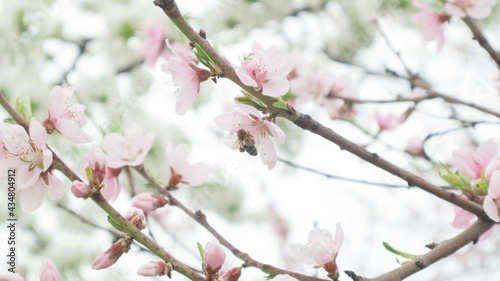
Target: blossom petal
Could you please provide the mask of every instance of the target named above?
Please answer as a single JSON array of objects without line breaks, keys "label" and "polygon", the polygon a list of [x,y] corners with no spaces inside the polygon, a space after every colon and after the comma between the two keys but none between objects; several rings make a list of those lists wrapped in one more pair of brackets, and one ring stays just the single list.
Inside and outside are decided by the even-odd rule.
[{"label": "blossom petal", "polygon": [[63,184],[56,176],[49,173],[47,176],[48,181],[47,190],[50,199],[53,200],[60,198],[64,196],[64,188]]},{"label": "blossom petal", "polygon": [[264,83],[262,87],[263,89],[262,93],[267,96],[273,97],[277,97],[285,95],[288,91],[290,86],[289,80],[284,77],[281,77],[276,79],[270,80],[266,83]]},{"label": "blossom petal", "polygon": [[262,138],[262,142],[260,148],[260,153],[261,159],[263,164],[267,165],[269,170],[273,168],[274,168],[277,163],[277,153],[274,144],[269,136],[265,136],[267,137]]},{"label": "blossom petal", "polygon": [[43,201],[44,190],[44,186],[41,180],[38,180],[34,185],[27,189],[21,190],[20,195],[20,199],[21,207],[24,211],[28,212],[32,212],[40,207]]},{"label": "blossom petal", "polygon": [[30,138],[38,148],[40,148],[44,146],[46,142],[46,133],[45,129],[39,121],[34,118],[32,118],[30,124],[29,130],[30,134]]},{"label": "blossom petal", "polygon": [[20,154],[26,153],[31,150],[31,148],[28,143],[29,143],[29,137],[27,133],[23,127],[19,125],[16,125],[4,123],[1,127],[2,136],[6,149],[11,153],[15,155]]},{"label": "blossom petal", "polygon": [[239,68],[238,67],[235,71],[236,74],[243,84],[247,86],[254,87],[258,87],[258,83],[250,76]]},{"label": "blossom petal", "polygon": [[272,80],[278,78],[284,77],[289,74],[289,73],[292,69],[294,65],[294,64],[293,60],[291,56],[287,54],[281,54],[274,56],[271,60],[270,67],[269,65],[268,71],[268,75],[265,77],[269,80]]},{"label": "blossom petal", "polygon": [[195,163],[190,165],[188,169],[184,172],[183,177],[183,181],[187,181],[190,186],[197,186],[202,184],[206,179],[210,169],[208,165],[203,163]]},{"label": "blossom petal", "polygon": [[176,101],[175,112],[179,115],[183,115],[191,108],[194,103],[194,101],[199,91],[199,83],[196,82],[198,81],[194,81],[179,89],[179,94],[177,97]]}]

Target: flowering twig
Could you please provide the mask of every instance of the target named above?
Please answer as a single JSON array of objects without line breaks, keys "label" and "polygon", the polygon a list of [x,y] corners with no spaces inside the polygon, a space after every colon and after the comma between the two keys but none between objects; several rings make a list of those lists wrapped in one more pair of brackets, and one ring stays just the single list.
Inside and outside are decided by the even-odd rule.
[{"label": "flowering twig", "polygon": [[409,186],[417,186],[426,191],[442,199],[458,206],[470,212],[486,219],[486,216],[481,205],[458,196],[445,190],[402,168],[386,160],[375,153],[372,153],[338,134],[329,128],[321,124],[309,116],[297,112],[293,109],[282,109],[273,107],[274,98],[267,97],[252,88],[245,85],[238,79],[232,66],[216,52],[212,46],[194,30],[184,18],[173,0],[155,0],[155,5],[159,6],[171,20],[191,42],[199,45],[213,60],[222,70],[224,76],[232,81],[266,105],[268,113],[285,118],[292,122],[301,128],[312,132],[338,145],[342,150],[346,150],[366,161],[406,181]]},{"label": "flowering twig", "polygon": [[252,258],[248,254],[241,251],[224,238],[221,234],[212,227],[208,222],[205,215],[200,211],[193,212],[163,187],[157,183],[149,173],[142,167],[136,167],[136,171],[140,174],[151,184],[156,188],[158,192],[168,198],[171,206],[176,206],[206,229],[217,239],[219,243],[223,245],[232,252],[235,256],[244,261],[246,267],[255,267],[260,269],[266,273],[275,275],[280,274],[286,274],[303,281],[327,281],[327,280],[315,277],[313,277],[281,269],[258,261]]}]

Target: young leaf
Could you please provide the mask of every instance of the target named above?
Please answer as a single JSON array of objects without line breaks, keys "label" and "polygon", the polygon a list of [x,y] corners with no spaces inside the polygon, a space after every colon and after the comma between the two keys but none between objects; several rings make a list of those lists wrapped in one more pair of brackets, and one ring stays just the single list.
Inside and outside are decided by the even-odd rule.
[{"label": "young leaf", "polygon": [[445,169],[446,173],[439,173],[440,177],[445,181],[449,183],[451,186],[456,188],[464,193],[469,190],[471,189],[470,179],[466,176],[457,171],[458,172],[453,172],[450,168],[443,164],[440,165]]},{"label": "young leaf", "polygon": [[30,98],[27,94],[26,96],[20,97],[16,100],[15,107],[16,110],[26,122],[30,122],[32,115]]},{"label": "young leaf", "polygon": [[204,249],[202,245],[198,242],[197,243],[197,247],[201,257],[202,261],[202,266],[205,262],[204,261]]},{"label": "young leaf", "polygon": [[397,250],[391,246],[386,242],[383,242],[383,246],[389,251],[400,256],[410,259],[414,259],[418,257],[418,255],[409,254],[401,251]]}]

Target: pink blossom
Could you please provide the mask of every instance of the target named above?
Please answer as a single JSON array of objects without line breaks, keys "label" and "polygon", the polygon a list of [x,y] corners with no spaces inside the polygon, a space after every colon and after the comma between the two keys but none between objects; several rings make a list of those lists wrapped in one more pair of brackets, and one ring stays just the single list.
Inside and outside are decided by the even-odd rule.
[{"label": "pink blossom", "polygon": [[311,265],[319,266],[323,266],[328,263],[334,262],[337,256],[344,239],[344,234],[342,229],[340,223],[336,223],[336,228],[335,239],[333,239],[332,235],[327,229],[314,229],[309,233],[307,245],[299,244],[294,244],[290,245],[290,253],[293,258],[300,262]]},{"label": "pink blossom", "polygon": [[380,131],[387,130],[391,130],[398,126],[400,122],[400,117],[396,116],[392,112],[384,115],[378,111],[376,111],[375,115],[375,119],[379,126]]},{"label": "pink blossom", "polygon": [[61,281],[61,278],[58,270],[54,264],[49,260],[45,260],[42,268],[40,272],[40,281]]},{"label": "pink blossom", "polygon": [[187,144],[180,144],[175,148],[175,153],[172,146],[170,142],[165,150],[166,159],[170,166],[171,173],[171,177],[169,181],[168,188],[171,189],[176,189],[178,184],[181,183],[187,184],[191,186],[197,186],[202,184],[206,180],[209,170],[209,165],[202,163],[196,163],[190,164],[188,160],[189,153]]},{"label": "pink blossom", "polygon": [[484,200],[483,206],[486,213],[490,218],[496,222],[500,222],[500,171],[495,171],[492,175],[489,183],[488,194]]},{"label": "pink blossom", "polygon": [[102,253],[93,261],[92,266],[94,270],[104,269],[109,267],[115,263],[120,258],[122,254],[127,252],[130,250],[130,246],[132,242],[132,238],[121,238],[116,242],[108,249]]},{"label": "pink blossom", "polygon": [[172,270],[172,266],[169,264],[162,261],[150,261],[150,262],[143,264],[138,268],[137,273],[138,275],[152,277],[158,276],[169,275]]},{"label": "pink blossom", "polygon": [[447,14],[443,13],[440,14],[436,13],[430,8],[420,1],[415,0],[411,3],[418,9],[422,10],[422,12],[417,13],[412,16],[412,21],[420,26],[421,31],[425,39],[429,41],[437,39],[438,43],[438,52],[441,50],[444,44],[444,37],[443,24],[451,19]]},{"label": "pink blossom", "polygon": [[126,128],[124,135],[113,133],[108,134],[104,137],[103,146],[107,154],[107,163],[109,168],[120,168],[126,166],[136,166],[141,165],[145,158],[153,143],[155,133],[149,133],[144,135],[142,130],[139,124],[135,123]]},{"label": "pink blossom", "polygon": [[493,140],[489,140],[484,143],[475,151],[467,147],[462,148],[453,152],[453,162],[460,172],[465,175],[473,179],[479,179],[481,175],[481,171],[483,171],[497,154],[497,145]]},{"label": "pink blossom", "polygon": [[300,67],[296,67],[293,71],[297,76],[290,79],[290,89],[292,93],[296,96],[294,106],[299,106],[311,100],[315,102],[321,101],[329,92],[332,87],[332,82],[324,71],[316,70],[309,66],[309,64],[301,63]]},{"label": "pink blossom", "polygon": [[[16,183],[20,191],[21,207],[25,211],[30,212],[35,210],[41,206],[45,187],[47,187],[48,195],[53,200],[64,196],[64,189],[62,184],[58,178],[52,175],[48,168],[52,165],[53,157],[52,152],[46,145],[46,132],[42,125],[34,118],[32,118],[29,129],[29,136],[22,126],[4,123],[0,127],[0,136],[2,137],[5,148],[4,153],[0,159],[0,163],[4,170],[15,168],[17,178]],[[7,173],[3,173],[0,178],[6,180]]]},{"label": "pink blossom", "polygon": [[151,193],[142,193],[137,195],[132,198],[132,206],[141,209],[145,212],[150,212],[155,210],[164,206],[168,203],[167,199],[163,196]]},{"label": "pink blossom", "polygon": [[25,281],[25,279],[20,275],[17,273],[7,272],[5,273],[0,273],[0,281]]},{"label": "pink blossom", "polygon": [[449,14],[463,18],[468,16],[475,19],[479,19],[486,18],[490,14],[491,10],[491,6],[492,0],[449,0],[445,5],[446,10]]},{"label": "pink blossom", "polygon": [[454,227],[463,229],[469,227],[472,223],[472,222],[476,217],[474,214],[467,211],[459,207],[455,207],[455,217],[453,222],[452,225]]},{"label": "pink blossom", "polygon": [[205,248],[204,255],[205,268],[206,272],[210,275],[216,274],[221,268],[225,261],[226,255],[224,250],[222,246],[217,242],[213,241],[208,244]]},{"label": "pink blossom", "polygon": [[277,162],[277,153],[271,137],[278,143],[283,143],[285,139],[285,134],[276,124],[272,122],[270,118],[262,117],[258,110],[251,106],[238,104],[234,110],[223,114],[215,118],[214,122],[222,129],[230,132],[228,137],[224,141],[227,146],[233,149],[239,149],[238,131],[245,130],[253,137],[260,146],[259,151],[263,164],[267,165],[269,170],[270,169],[274,168]]},{"label": "pink blossom", "polygon": [[145,33],[146,39],[141,48],[140,49],[140,54],[145,57],[145,61],[149,66],[153,66],[157,60],[161,55],[165,53],[164,48],[165,41],[166,37],[165,34],[164,25],[160,23],[155,24],[151,23],[144,23],[140,29]]},{"label": "pink blossom", "polygon": [[290,84],[286,77],[293,67],[293,58],[286,54],[279,54],[271,57],[261,49],[259,49],[249,55],[242,61],[242,66],[236,69],[236,74],[243,84],[252,87],[258,91],[262,90],[262,94],[273,97],[278,97],[286,94],[289,90]]},{"label": "pink blossom", "polygon": [[105,185],[99,190],[107,200],[115,200],[118,196],[121,190],[121,186],[119,185],[117,176],[121,170],[116,169],[112,169],[107,167],[107,159],[105,154],[99,149],[95,148],[91,153],[83,156],[84,159],[87,160],[87,165],[84,165],[83,168],[82,175],[85,175],[85,168],[90,167],[93,173],[94,178],[100,183]]},{"label": "pink blossom", "polygon": [[175,57],[170,57],[167,62],[162,65],[162,69],[163,71],[172,75],[173,82],[179,87],[175,112],[180,115],[184,115],[188,109],[192,106],[196,97],[200,90],[200,83],[210,78],[211,74],[208,70],[197,67],[198,60],[195,57],[192,50],[178,42],[171,43],[170,45],[167,39],[166,44],[175,55]]},{"label": "pink blossom", "polygon": [[82,198],[86,199],[90,196],[92,192],[90,187],[86,184],[80,181],[74,180],[71,187],[71,192],[78,198]]},{"label": "pink blossom", "polygon": [[44,121],[44,125],[50,134],[54,129],[75,143],[86,143],[91,142],[93,138],[81,129],[87,124],[87,119],[84,112],[86,108],[85,106],[77,103],[73,103],[70,101],[74,91],[74,87],[66,87],[54,86],[49,94],[48,107],[49,117]]}]

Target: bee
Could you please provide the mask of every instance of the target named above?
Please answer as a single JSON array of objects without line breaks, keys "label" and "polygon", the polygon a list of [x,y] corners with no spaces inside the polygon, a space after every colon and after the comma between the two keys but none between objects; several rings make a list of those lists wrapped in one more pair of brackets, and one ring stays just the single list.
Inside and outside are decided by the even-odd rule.
[{"label": "bee", "polygon": [[255,146],[255,140],[253,136],[246,130],[240,129],[237,133],[237,139],[239,143],[239,148],[240,152],[244,152],[245,151],[249,154],[253,156],[257,156],[257,150]]}]

